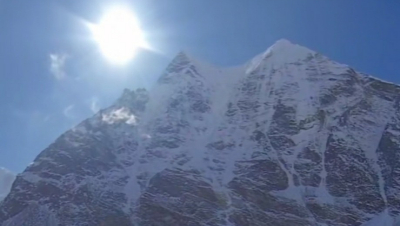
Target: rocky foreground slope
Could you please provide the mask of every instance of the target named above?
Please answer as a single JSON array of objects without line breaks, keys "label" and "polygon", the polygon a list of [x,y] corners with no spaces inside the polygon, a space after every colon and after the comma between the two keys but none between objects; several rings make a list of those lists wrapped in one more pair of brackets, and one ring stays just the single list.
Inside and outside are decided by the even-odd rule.
[{"label": "rocky foreground slope", "polygon": [[391,226],[397,225],[400,209],[400,87],[357,72],[348,66],[337,63],[320,54],[281,39],[263,53],[241,67],[221,68],[202,63],[183,53],[178,54],[159,79],[157,85],[149,92],[143,89],[133,91],[125,90],[121,98],[112,106],[99,112],[61,136],[38,156],[15,181],[9,194],[0,204],[0,225],[5,226],[188,226],[318,226],[380,225]]}]

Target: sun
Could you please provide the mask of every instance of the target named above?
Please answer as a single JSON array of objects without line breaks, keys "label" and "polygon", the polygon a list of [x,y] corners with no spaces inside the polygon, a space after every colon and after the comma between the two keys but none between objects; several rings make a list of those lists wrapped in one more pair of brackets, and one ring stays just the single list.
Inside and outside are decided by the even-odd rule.
[{"label": "sun", "polygon": [[133,13],[129,9],[122,7],[114,7],[107,12],[98,24],[92,25],[90,27],[95,40],[98,44],[104,56],[111,62],[117,64],[124,64],[130,61],[136,54],[139,48],[146,46],[142,31],[136,18]]}]

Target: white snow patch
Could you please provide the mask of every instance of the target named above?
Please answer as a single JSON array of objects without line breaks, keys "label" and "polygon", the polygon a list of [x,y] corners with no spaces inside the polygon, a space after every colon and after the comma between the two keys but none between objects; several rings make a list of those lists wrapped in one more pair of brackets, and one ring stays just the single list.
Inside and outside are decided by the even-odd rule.
[{"label": "white snow patch", "polygon": [[135,125],[136,123],[136,118],[127,108],[123,107],[116,110],[114,110],[107,114],[103,114],[102,116],[102,120],[107,123],[109,124],[113,124],[120,121],[126,121],[124,122],[130,125]]}]

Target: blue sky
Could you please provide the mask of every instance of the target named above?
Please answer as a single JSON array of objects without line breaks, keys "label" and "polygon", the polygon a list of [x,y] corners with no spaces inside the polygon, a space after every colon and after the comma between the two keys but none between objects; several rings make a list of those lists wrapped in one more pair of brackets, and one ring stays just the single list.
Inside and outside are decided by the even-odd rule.
[{"label": "blue sky", "polygon": [[[400,41],[400,1],[378,1],[374,0],[352,1],[278,0],[274,1],[256,0],[201,0],[196,1],[176,0],[165,1],[151,0],[146,1],[56,0],[9,1],[0,0],[0,165],[15,172],[21,172],[35,157],[41,151],[63,132],[98,110],[111,104],[122,92],[123,88],[151,87],[168,63],[178,51],[185,50],[198,58],[222,66],[241,64],[257,54],[265,50],[278,39],[285,38],[326,55],[335,60],[352,66],[357,70],[399,84]],[[157,52],[142,50],[128,65],[118,66],[108,63],[100,52],[84,22],[97,22],[108,7],[120,4],[129,6],[136,14],[148,42]]]}]

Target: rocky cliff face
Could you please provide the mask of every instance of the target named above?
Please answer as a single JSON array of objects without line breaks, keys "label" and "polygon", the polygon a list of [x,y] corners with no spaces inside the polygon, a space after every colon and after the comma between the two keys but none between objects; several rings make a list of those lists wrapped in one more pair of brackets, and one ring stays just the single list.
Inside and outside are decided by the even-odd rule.
[{"label": "rocky cliff face", "polygon": [[400,208],[400,87],[357,72],[347,66],[332,61],[317,53],[281,39],[266,51],[243,66],[232,68],[219,68],[199,62],[184,53],[179,53],[160,78],[155,88],[149,92],[142,89],[135,91],[125,90],[121,98],[112,106],[97,113],[60,137],[37,157],[16,180],[9,195],[0,204],[0,226],[57,226],[96,226],[134,226],[266,226],[302,226],[397,225]]}]

